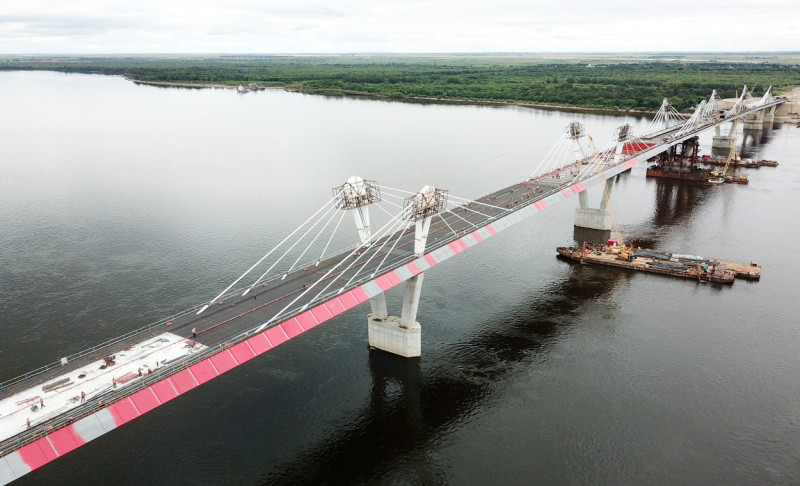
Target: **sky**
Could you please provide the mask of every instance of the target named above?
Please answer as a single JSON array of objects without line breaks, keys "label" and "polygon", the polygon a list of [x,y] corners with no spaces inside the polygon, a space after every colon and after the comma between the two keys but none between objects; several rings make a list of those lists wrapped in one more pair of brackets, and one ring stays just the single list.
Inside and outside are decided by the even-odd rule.
[{"label": "sky", "polygon": [[459,53],[482,52],[602,52],[683,51],[734,52],[800,50],[800,0],[636,0],[553,1],[527,0],[435,0],[426,2],[407,0],[0,0],[0,54],[227,53]]}]

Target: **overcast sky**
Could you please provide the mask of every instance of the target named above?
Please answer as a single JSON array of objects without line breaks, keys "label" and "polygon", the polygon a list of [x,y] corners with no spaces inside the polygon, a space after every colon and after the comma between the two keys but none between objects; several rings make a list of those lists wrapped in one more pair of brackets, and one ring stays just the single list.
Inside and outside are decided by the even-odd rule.
[{"label": "overcast sky", "polygon": [[561,1],[517,0],[436,0],[427,2],[395,0],[190,0],[0,0],[0,53],[321,53],[376,52],[426,53],[449,52],[591,52],[614,51],[800,51],[800,0],[675,0],[671,1],[625,0]]}]

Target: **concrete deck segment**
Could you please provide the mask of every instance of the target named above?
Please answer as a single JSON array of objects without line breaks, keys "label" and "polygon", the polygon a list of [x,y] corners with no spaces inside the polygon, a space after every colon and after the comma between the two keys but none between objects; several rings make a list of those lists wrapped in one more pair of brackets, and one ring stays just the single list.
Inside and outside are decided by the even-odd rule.
[{"label": "concrete deck segment", "polygon": [[[191,341],[171,333],[162,333],[116,353],[113,365],[105,365],[104,360],[96,360],[68,372],[33,388],[23,390],[0,400],[0,441],[27,430],[26,420],[30,420],[32,430],[51,418],[67,413],[81,406],[81,392],[85,393],[87,402],[98,395],[115,389],[120,390],[136,384],[140,370],[145,374],[150,370],[154,370],[166,363],[205,349],[202,344],[196,343],[192,346]],[[127,375],[136,377],[123,383],[122,377]],[[38,395],[46,407],[42,408],[38,399],[29,400]],[[112,383],[117,380],[116,389]]]}]

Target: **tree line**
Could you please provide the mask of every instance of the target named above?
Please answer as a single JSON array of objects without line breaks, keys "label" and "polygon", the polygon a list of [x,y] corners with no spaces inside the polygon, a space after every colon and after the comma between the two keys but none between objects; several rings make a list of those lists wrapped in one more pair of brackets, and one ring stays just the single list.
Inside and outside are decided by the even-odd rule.
[{"label": "tree line", "polygon": [[425,99],[494,102],[513,102],[620,110],[657,110],[665,97],[677,110],[690,111],[715,88],[723,98],[734,98],[744,84],[755,85],[754,94],[758,96],[770,85],[783,86],[800,85],[800,69],[797,64],[777,62],[664,61],[556,61],[533,57],[503,56],[375,56],[130,56],[88,57],[74,56],[52,57],[0,57],[0,70],[35,70],[122,75],[134,80],[149,82],[235,85],[254,83],[312,94],[371,96],[399,99]]}]

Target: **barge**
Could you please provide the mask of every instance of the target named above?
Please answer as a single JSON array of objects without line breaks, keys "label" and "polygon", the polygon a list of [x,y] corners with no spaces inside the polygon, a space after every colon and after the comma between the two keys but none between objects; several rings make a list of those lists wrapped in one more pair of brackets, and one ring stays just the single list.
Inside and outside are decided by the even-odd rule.
[{"label": "barge", "polygon": [[759,280],[761,267],[754,263],[746,264],[731,262],[691,255],[667,253],[651,250],[634,249],[618,246],[596,246],[585,244],[581,247],[557,247],[557,256],[585,264],[600,265],[625,269],[672,276],[710,282],[730,284],[737,278]]}]

